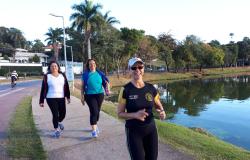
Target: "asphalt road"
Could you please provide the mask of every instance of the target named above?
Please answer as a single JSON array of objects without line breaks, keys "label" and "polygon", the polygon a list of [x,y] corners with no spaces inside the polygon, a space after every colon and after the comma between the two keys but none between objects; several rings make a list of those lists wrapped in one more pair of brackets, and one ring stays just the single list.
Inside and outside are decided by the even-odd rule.
[{"label": "asphalt road", "polygon": [[11,89],[10,84],[6,83],[2,84],[0,82],[0,159],[8,159],[6,152],[7,133],[8,127],[10,120],[14,113],[17,105],[20,103],[23,98],[27,96],[31,96],[37,91],[41,84],[41,80],[37,80],[35,81],[17,82],[17,83],[16,87],[12,88]]}]

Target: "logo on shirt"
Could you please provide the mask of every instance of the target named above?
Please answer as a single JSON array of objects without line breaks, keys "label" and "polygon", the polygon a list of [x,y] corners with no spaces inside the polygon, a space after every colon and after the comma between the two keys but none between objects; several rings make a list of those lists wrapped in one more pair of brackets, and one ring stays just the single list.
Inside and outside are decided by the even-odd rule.
[{"label": "logo on shirt", "polygon": [[151,93],[146,93],[145,96],[146,100],[149,101],[153,101],[153,97]]},{"label": "logo on shirt", "polygon": [[131,100],[136,99],[138,99],[138,95],[129,95],[129,99]]}]

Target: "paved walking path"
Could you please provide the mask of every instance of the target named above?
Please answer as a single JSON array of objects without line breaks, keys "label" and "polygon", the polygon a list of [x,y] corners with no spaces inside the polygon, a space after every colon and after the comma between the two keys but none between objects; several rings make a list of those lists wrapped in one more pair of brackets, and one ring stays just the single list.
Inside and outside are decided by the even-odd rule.
[{"label": "paved walking path", "polygon": [[[48,160],[129,160],[129,154],[127,150],[125,136],[124,123],[108,115],[101,111],[100,119],[98,125],[101,132],[99,138],[91,138],[90,136],[91,132],[89,122],[89,111],[87,106],[82,106],[80,100],[74,97],[71,97],[71,103],[67,105],[67,114],[65,120],[63,121],[65,129],[62,135],[59,139],[52,138],[51,134],[53,130],[52,120],[52,116],[48,106],[46,104],[44,108],[39,107],[38,103],[39,99],[39,95],[37,94],[33,96],[32,103],[33,112],[35,123],[39,131],[40,136],[44,147],[48,155]],[[163,144],[159,144],[159,153],[158,160],[191,160],[192,158],[179,152],[174,150],[168,146]]]}]

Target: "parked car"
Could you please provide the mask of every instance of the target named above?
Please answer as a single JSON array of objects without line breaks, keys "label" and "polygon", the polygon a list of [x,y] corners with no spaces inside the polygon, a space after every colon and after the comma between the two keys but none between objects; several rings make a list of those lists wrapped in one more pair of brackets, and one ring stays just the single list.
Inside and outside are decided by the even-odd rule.
[{"label": "parked car", "polygon": [[165,71],[166,70],[165,67],[162,67],[158,68],[158,71]]}]

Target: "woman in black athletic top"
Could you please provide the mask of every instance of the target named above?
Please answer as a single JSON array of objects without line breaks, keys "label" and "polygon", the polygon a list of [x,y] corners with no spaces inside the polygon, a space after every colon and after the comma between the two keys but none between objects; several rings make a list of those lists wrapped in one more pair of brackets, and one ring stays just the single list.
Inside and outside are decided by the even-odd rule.
[{"label": "woman in black athletic top", "polygon": [[139,58],[131,58],[129,61],[128,66],[130,70],[131,77],[131,81],[123,87],[121,89],[118,100],[118,116],[127,120],[125,125],[127,140],[127,145],[130,156],[132,160],[156,160],[158,155],[158,138],[157,131],[152,111],[153,107],[155,107],[157,112],[159,113],[160,119],[165,119],[166,114],[161,103],[159,99],[159,95],[157,91],[153,85],[143,81],[144,67],[144,62]]}]

